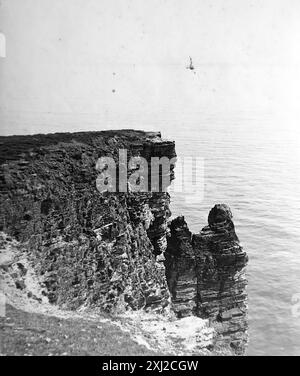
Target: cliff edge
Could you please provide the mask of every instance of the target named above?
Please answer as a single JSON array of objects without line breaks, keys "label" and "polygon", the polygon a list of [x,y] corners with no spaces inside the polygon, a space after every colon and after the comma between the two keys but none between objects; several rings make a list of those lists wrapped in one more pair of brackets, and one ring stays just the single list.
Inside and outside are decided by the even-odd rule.
[{"label": "cliff edge", "polygon": [[[210,320],[218,334],[214,341],[215,345],[227,345],[237,354],[243,353],[247,342],[247,318],[245,267],[248,259],[235,233],[231,210],[225,205],[216,205],[209,214],[208,225],[198,234],[191,234],[183,217],[170,221],[170,195],[166,192],[136,192],[129,190],[125,192],[99,192],[96,183],[99,172],[94,168],[99,158],[108,156],[118,162],[120,149],[127,150],[128,157],[142,157],[149,161],[152,157],[172,159],[176,157],[175,142],[163,140],[160,133],[129,130],[122,131],[86,132],[68,134],[0,137],[0,230],[17,240],[24,246],[37,274],[42,279],[42,294],[51,303],[66,309],[95,308],[111,314],[132,310],[143,310],[156,313],[174,312],[178,318],[194,316]],[[172,164],[169,173],[170,182],[174,177],[174,167]],[[136,170],[128,167],[128,176]]]}]

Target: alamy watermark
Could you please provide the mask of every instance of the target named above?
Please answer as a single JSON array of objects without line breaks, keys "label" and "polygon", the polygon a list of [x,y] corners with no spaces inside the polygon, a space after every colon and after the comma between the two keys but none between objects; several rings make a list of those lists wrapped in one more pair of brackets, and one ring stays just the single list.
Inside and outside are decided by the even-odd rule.
[{"label": "alamy watermark", "polygon": [[[202,201],[204,194],[204,162],[203,158],[195,157],[176,158],[160,157],[152,157],[149,161],[141,156],[134,156],[129,159],[127,149],[120,149],[117,163],[113,157],[103,157],[99,158],[96,164],[96,170],[99,172],[96,183],[97,188],[100,193],[109,192],[168,192],[185,193],[188,200],[196,201]],[[176,166],[176,178],[174,179],[175,164]]]}]

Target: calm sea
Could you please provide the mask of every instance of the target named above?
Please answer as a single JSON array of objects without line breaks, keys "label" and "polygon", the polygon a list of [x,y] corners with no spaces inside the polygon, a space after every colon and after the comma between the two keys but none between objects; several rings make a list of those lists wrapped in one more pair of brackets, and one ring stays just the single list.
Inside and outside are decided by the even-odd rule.
[{"label": "calm sea", "polygon": [[294,299],[300,299],[300,133],[294,128],[278,127],[264,122],[260,124],[259,120],[250,118],[216,124],[215,119],[209,119],[203,124],[179,131],[174,129],[167,134],[169,138],[175,139],[177,154],[183,157],[195,156],[204,159],[204,197],[202,202],[193,203],[184,199],[185,195],[172,192],[172,215],[185,215],[191,231],[196,232],[206,225],[208,212],[215,203],[228,203],[232,210],[238,236],[250,259],[247,269],[249,303],[249,330],[250,340],[248,348],[248,355],[300,355],[300,303],[298,311]]}]

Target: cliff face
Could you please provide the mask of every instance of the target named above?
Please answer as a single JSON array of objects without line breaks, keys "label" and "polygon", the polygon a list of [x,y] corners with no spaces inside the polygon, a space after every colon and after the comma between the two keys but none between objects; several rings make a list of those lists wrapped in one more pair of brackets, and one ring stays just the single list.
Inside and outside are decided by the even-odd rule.
[{"label": "cliff face", "polygon": [[[42,276],[45,285],[44,292],[51,302],[67,308],[75,309],[81,306],[98,307],[105,311],[112,312],[129,308],[162,311],[170,305],[178,317],[194,315],[222,323],[221,337],[240,353],[246,341],[246,303],[244,269],[248,258],[240,246],[234,230],[230,209],[224,206],[215,207],[210,213],[208,226],[197,235],[191,235],[182,216],[168,224],[170,196],[163,192],[128,193],[99,192],[96,187],[97,172],[95,166],[98,158],[110,156],[118,161],[120,149],[128,149],[128,159],[132,156],[141,156],[150,161],[151,157],[175,157],[175,143],[162,140],[160,134],[135,131],[109,131],[70,134],[0,137],[0,229],[25,244],[38,275]],[[170,178],[174,179],[173,166],[170,171]],[[135,171],[129,168],[128,175]]]},{"label": "cliff face", "polygon": [[71,308],[76,308],[82,305],[94,305],[109,311],[129,306],[135,309],[149,307],[161,310],[168,304],[169,295],[166,282],[163,264],[156,260],[155,254],[162,253],[166,247],[166,225],[168,216],[169,196],[165,193],[99,193],[96,187],[97,172],[95,166],[99,156],[110,156],[117,160],[119,149],[128,149],[128,158],[135,155],[147,157],[165,155],[171,157],[175,155],[174,143],[162,140],[159,134],[132,131],[44,135],[28,137],[0,137],[1,149],[1,163],[0,183],[1,195],[0,210],[1,214],[0,229],[13,236],[18,240],[28,243],[28,249],[35,263],[37,272],[43,276],[46,287],[45,292],[51,302]]}]

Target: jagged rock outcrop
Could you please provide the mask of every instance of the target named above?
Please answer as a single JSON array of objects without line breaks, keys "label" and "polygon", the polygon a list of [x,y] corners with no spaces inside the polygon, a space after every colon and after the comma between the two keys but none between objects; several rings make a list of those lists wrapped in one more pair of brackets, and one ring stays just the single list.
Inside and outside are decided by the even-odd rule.
[{"label": "jagged rock outcrop", "polygon": [[194,250],[192,246],[192,235],[185,221],[184,217],[179,217],[170,222],[170,230],[167,249],[165,255],[166,275],[172,299],[172,307],[178,317],[185,317],[195,314],[197,299],[196,259]]},{"label": "jagged rock outcrop", "polygon": [[[96,182],[99,172],[95,168],[98,158],[110,156],[118,163],[120,149],[126,149],[128,161],[132,156],[142,156],[149,162],[152,157],[166,157],[171,159],[176,157],[174,142],[162,140],[160,133],[126,130],[115,131],[26,136],[0,137],[0,230],[18,240],[25,247],[38,275],[42,277],[45,288],[44,293],[51,303],[73,309],[83,306],[96,307],[109,312],[121,310],[142,308],[161,312],[170,305],[179,318],[193,316],[208,318],[217,325],[220,335],[215,342],[231,346],[237,354],[243,352],[247,339],[245,264],[248,257],[241,247],[235,232],[230,209],[224,205],[216,205],[209,214],[208,225],[198,234],[191,234],[183,217],[176,218],[168,226],[170,197],[166,191],[153,192],[148,180],[149,192],[134,192],[129,188],[128,192],[99,192]],[[167,174],[174,180],[174,164],[169,171],[159,170],[160,180]],[[116,173],[127,167],[127,162],[122,161]],[[148,163],[148,176],[151,177],[151,164]],[[129,168],[126,174],[130,175],[136,168]]]},{"label": "jagged rock outcrop", "polygon": [[109,156],[118,161],[119,149],[126,149],[128,159],[134,156],[142,156],[147,159],[156,156],[166,156],[170,158],[176,156],[174,142],[162,140],[159,133],[132,131],[108,131],[68,134],[0,137],[0,213],[0,230],[8,233],[20,241],[28,243],[28,249],[35,264],[37,273],[43,276],[49,300],[54,303],[70,308],[76,308],[83,305],[97,306],[108,311],[129,307],[136,309],[141,307],[161,310],[168,305],[169,297],[163,262],[156,260],[156,255],[161,254],[166,248],[166,236],[167,220],[169,216],[169,195],[163,192],[153,193],[100,193],[96,188],[97,172],[94,165],[101,156]]},{"label": "jagged rock outcrop", "polygon": [[212,322],[219,323],[218,330],[221,336],[216,340],[223,345],[227,344],[238,354],[243,353],[247,342],[247,302],[245,270],[248,258],[240,244],[234,228],[231,210],[226,204],[217,205],[210,211],[208,219],[209,224],[198,234],[191,235],[184,218],[180,217],[172,221],[170,225],[170,235],[166,255],[166,273],[172,298],[173,309],[179,317],[193,315],[203,318],[209,318]]}]

